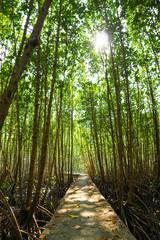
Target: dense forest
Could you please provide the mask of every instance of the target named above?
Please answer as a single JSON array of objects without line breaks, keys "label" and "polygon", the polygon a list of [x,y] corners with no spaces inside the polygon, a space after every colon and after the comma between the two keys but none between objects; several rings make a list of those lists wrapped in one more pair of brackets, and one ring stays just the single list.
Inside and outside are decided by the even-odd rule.
[{"label": "dense forest", "polygon": [[58,199],[63,196],[73,179],[72,173],[88,173],[106,198],[110,202],[124,222],[131,230],[137,239],[160,239],[160,70],[160,4],[158,0],[58,0],[0,0],[0,171],[0,238],[13,240],[32,239],[38,239],[43,229],[43,225],[52,215],[58,203]]}]

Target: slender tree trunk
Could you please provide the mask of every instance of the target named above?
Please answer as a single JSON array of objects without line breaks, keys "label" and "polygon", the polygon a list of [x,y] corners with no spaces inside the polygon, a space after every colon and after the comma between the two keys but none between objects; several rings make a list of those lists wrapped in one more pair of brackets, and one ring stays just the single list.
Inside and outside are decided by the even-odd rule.
[{"label": "slender tree trunk", "polygon": [[[48,181],[46,187],[45,192],[41,200],[41,204],[43,204],[46,197],[49,186],[50,185],[52,176],[53,168],[55,166],[56,156],[57,144],[58,140],[59,128],[57,128],[56,137],[54,147],[53,154],[53,158],[51,164],[49,175]],[[56,179],[58,178],[56,174]]]},{"label": "slender tree trunk", "polygon": [[155,137],[156,153],[156,160],[155,165],[157,165],[157,179],[159,179],[160,177],[160,146],[159,129],[159,119],[156,103],[153,90],[151,79],[148,68],[147,64],[146,67],[147,74],[149,85],[151,97],[152,103],[153,120],[154,124],[155,132]]},{"label": "slender tree trunk", "polygon": [[110,97],[111,93],[109,83],[108,77],[107,62],[107,54],[106,57],[106,63],[105,78],[107,85],[107,100],[109,113],[110,125],[111,130],[112,146],[113,153],[114,165],[114,178],[115,188],[117,185],[117,164],[116,153],[115,142],[114,131],[112,121],[111,110],[110,101]]},{"label": "slender tree trunk", "polygon": [[[106,167],[106,173],[107,181],[109,181],[109,172],[108,163],[108,159],[106,151],[106,145],[105,138],[103,135],[103,145],[104,159]],[[115,175],[115,171],[116,171],[114,168],[114,177]],[[114,180],[115,182],[115,177]]]},{"label": "slender tree trunk", "polygon": [[21,154],[23,153],[21,153],[22,147],[22,138],[20,130],[20,124],[19,109],[18,90],[17,93],[17,115],[18,131],[18,156],[17,171],[17,175],[19,172],[19,192],[21,205],[23,208],[24,201],[23,203],[22,187],[22,158]]},{"label": "slender tree trunk", "polygon": [[[61,168],[60,153],[60,131],[59,131],[58,136],[58,148],[57,146],[58,154],[57,158],[58,162],[58,182],[60,185],[61,181],[61,170],[60,172]],[[60,130],[60,123],[61,119],[61,115],[60,113],[60,119],[59,117],[58,121],[57,125],[58,123],[58,129]],[[57,117],[58,115],[58,106],[57,108]],[[60,102],[60,109],[61,107],[61,100]]]},{"label": "slender tree trunk", "polygon": [[122,208],[123,202],[124,188],[123,190],[124,184],[124,178],[123,161],[124,157],[123,156],[124,148],[123,150],[123,145],[122,128],[121,110],[120,92],[119,87],[119,83],[118,85],[117,79],[115,65],[114,59],[112,46],[110,34],[110,28],[109,23],[107,17],[107,13],[106,16],[106,24],[108,29],[109,39],[110,37],[109,41],[111,57],[112,68],[114,81],[116,94],[117,112],[118,131],[118,144],[119,162],[119,201],[120,209]]},{"label": "slender tree trunk", "polygon": [[13,123],[13,117],[14,111],[13,110],[14,104],[12,104],[11,115],[9,127],[9,133],[6,145],[6,148],[4,154],[4,165],[3,166],[4,172],[7,167],[8,163],[8,153],[9,145],[12,133]]},{"label": "slender tree trunk", "polygon": [[125,50],[123,42],[123,38],[122,34],[121,27],[120,19],[118,15],[118,10],[117,12],[118,20],[120,36],[121,45],[123,57],[123,62],[125,74],[125,80],[127,100],[126,105],[127,103],[127,110],[129,117],[129,142],[128,146],[129,158],[129,187],[127,203],[130,203],[131,201],[132,192],[133,188],[133,151],[133,134],[132,125],[133,127],[132,115],[130,103],[130,98],[129,83],[128,79],[127,66],[125,54]]},{"label": "slender tree trunk", "polygon": [[36,85],[36,90],[35,101],[34,106],[35,104],[34,116],[33,129],[32,144],[31,157],[30,162],[30,166],[28,182],[28,187],[27,196],[26,207],[29,208],[30,208],[32,197],[32,192],[34,183],[35,171],[36,155],[37,151],[38,135],[39,130],[38,127],[38,117],[39,99],[39,95],[40,77],[40,46],[39,44],[38,50],[37,67]]},{"label": "slender tree trunk", "polygon": [[[49,45],[49,35],[48,33],[47,44],[45,58],[45,66],[44,77],[45,75],[44,80],[45,95],[44,110],[44,130],[46,127],[46,118],[47,112],[46,114],[47,108],[47,82],[48,66],[48,61]],[[50,34],[50,31],[49,32]]]},{"label": "slender tree trunk", "polygon": [[96,117],[94,109],[93,97],[92,95],[91,88],[89,93],[90,95],[91,110],[92,116],[93,125],[94,129],[94,132],[96,143],[97,156],[100,169],[100,171],[101,177],[103,182],[105,182],[104,173],[103,165],[102,165],[100,153],[99,141],[98,136],[97,128]]},{"label": "slender tree trunk", "polygon": [[64,143],[63,145],[64,141],[64,132],[63,119],[62,118],[63,114],[61,114],[61,159],[62,157],[61,162],[61,181],[63,186],[64,184]]},{"label": "slender tree trunk", "polygon": [[[71,125],[70,127],[71,123],[72,122],[68,121],[68,185],[70,182],[70,158],[71,154],[70,147],[71,149],[71,145],[70,141],[71,143],[71,138],[70,137],[71,133],[69,132],[71,132],[70,128],[71,130]],[[69,110],[69,120],[71,115],[70,111]]]},{"label": "slender tree trunk", "polygon": [[70,175],[70,182],[74,181],[73,180],[72,171],[73,173],[73,93],[72,91],[71,100],[71,160]]},{"label": "slender tree trunk", "polygon": [[[61,165],[62,167],[61,160],[60,161],[61,157],[63,158],[63,151],[62,149],[63,145],[62,141],[63,141],[62,137],[63,139],[62,133],[63,129],[62,131],[63,126],[62,128],[63,123],[62,118],[62,108],[63,92],[63,84],[60,91],[60,96],[59,111],[58,109],[58,105],[57,108],[57,124],[58,128],[57,128],[58,148],[58,181],[60,185],[61,181],[62,175],[63,174],[61,170]],[[60,135],[60,128],[61,130],[61,137]],[[60,143],[60,136],[61,138],[61,144]],[[60,152],[62,153],[60,158]],[[60,127],[61,125],[61,129]],[[61,146],[60,148],[60,144]],[[62,160],[63,163],[63,159]]]}]

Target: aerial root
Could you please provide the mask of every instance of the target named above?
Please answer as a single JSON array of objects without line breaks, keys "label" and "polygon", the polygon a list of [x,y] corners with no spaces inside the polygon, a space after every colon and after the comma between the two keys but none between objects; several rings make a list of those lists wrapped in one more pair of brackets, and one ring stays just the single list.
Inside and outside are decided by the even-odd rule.
[{"label": "aerial root", "polygon": [[38,237],[34,236],[30,233],[23,230],[21,230],[22,234],[27,235],[28,240],[32,240],[32,239],[36,240],[40,239]]},{"label": "aerial root", "polygon": [[[6,199],[2,191],[0,189],[0,201],[1,205],[0,210],[3,214],[4,218],[5,216],[3,223],[5,227],[5,224],[7,229],[9,227],[4,223],[8,222],[11,226],[11,228],[14,234],[17,238],[18,240],[22,240],[22,236],[20,228],[14,213],[12,209]],[[5,231],[5,228],[4,229]]]},{"label": "aerial root", "polygon": [[33,219],[35,227],[35,229],[39,236],[41,235],[41,232],[36,219],[34,213],[33,215]]},{"label": "aerial root", "polygon": [[40,205],[38,205],[37,208],[38,210],[46,214],[47,216],[52,217],[53,217],[53,213],[52,213],[48,210],[42,206]]},{"label": "aerial root", "polygon": [[[150,240],[150,237],[148,232],[148,228],[151,229],[153,229],[153,233],[158,234],[159,230],[159,226],[158,222],[154,217],[153,212],[152,214],[148,207],[147,209],[145,204],[144,202],[143,206],[145,206],[145,211],[139,208],[140,207],[135,204],[132,204],[124,206],[124,210],[126,218],[126,220],[128,223],[128,225],[132,226],[133,230],[133,232],[137,234],[137,236],[139,231],[139,235],[141,234],[143,240],[143,237]],[[141,205],[143,201],[141,199]]]}]

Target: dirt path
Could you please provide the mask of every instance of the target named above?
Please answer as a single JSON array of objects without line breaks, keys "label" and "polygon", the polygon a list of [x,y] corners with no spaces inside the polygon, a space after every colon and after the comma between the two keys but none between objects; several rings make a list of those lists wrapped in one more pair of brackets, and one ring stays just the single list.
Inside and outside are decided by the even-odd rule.
[{"label": "dirt path", "polygon": [[136,240],[129,231],[116,214],[109,204],[100,193],[97,188],[90,179],[88,175],[80,175],[76,182],[70,187],[61,203],[57,209],[56,213],[49,223],[46,227],[46,229],[41,236],[40,239],[53,240],[121,240]]}]

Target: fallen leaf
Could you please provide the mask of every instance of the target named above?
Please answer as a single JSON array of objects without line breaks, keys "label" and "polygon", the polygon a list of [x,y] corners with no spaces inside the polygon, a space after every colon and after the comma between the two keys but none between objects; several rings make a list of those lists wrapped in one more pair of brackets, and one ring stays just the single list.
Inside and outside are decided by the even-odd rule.
[{"label": "fallen leaf", "polygon": [[105,220],[107,221],[111,221],[111,219],[109,218],[107,219]]},{"label": "fallen leaf", "polygon": [[28,206],[27,208],[26,206],[26,210],[29,211],[31,207],[32,206]]},{"label": "fallen leaf", "polygon": [[68,215],[72,218],[76,218],[80,216],[79,215]]},{"label": "fallen leaf", "polygon": [[47,235],[41,234],[39,238],[40,239],[42,239]]},{"label": "fallen leaf", "polygon": [[112,232],[116,232],[118,229],[117,227],[116,229],[112,229]]},{"label": "fallen leaf", "polygon": [[63,216],[61,215],[55,215],[55,218],[61,218]]},{"label": "fallen leaf", "polygon": [[79,205],[75,206],[78,208],[81,206]]},{"label": "fallen leaf", "polygon": [[67,212],[67,209],[62,209],[56,212],[60,215]]},{"label": "fallen leaf", "polygon": [[114,225],[117,221],[117,219],[116,218],[112,218],[112,222]]},{"label": "fallen leaf", "polygon": [[55,225],[57,224],[55,223],[47,223],[44,227]]},{"label": "fallen leaf", "polygon": [[78,225],[77,224],[74,228],[77,230],[82,229],[85,227],[82,227]]}]

